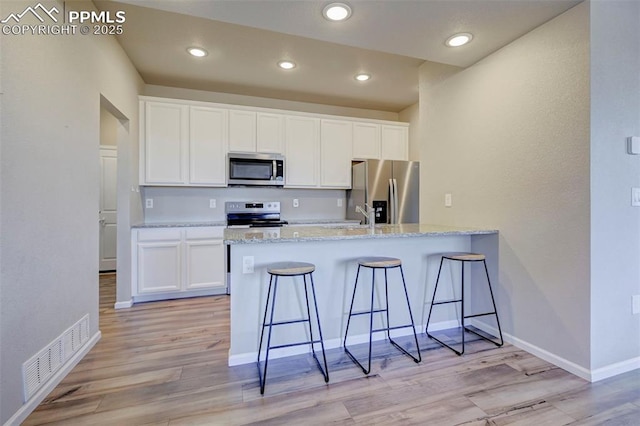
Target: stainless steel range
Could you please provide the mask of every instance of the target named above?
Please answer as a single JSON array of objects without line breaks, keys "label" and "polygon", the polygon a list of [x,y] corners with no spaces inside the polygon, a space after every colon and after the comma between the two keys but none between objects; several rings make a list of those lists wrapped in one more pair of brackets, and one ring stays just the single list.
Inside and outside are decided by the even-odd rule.
[{"label": "stainless steel range", "polygon": [[288,223],[280,218],[280,201],[269,201],[267,202],[225,202],[225,209],[227,220],[227,226],[231,228],[244,227],[244,228],[255,227],[280,227]]}]

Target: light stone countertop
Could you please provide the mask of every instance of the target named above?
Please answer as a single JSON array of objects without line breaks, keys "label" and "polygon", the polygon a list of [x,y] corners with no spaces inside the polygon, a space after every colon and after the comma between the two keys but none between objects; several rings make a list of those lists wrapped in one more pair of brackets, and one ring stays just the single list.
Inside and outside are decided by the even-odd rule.
[{"label": "light stone countertop", "polygon": [[212,221],[210,222],[179,222],[157,223],[145,223],[133,225],[131,229],[156,228],[164,228],[187,227],[210,227],[219,226],[226,227],[226,221]]},{"label": "light stone countertop", "polygon": [[[223,220],[221,221],[197,222],[177,222],[155,223],[141,223],[133,225],[132,228],[136,229],[147,228],[161,228],[184,227],[199,227],[222,226],[227,226],[227,222]],[[291,225],[317,224],[322,226],[336,224],[336,225],[343,224],[350,224],[357,225],[361,222],[357,220],[351,220],[347,219],[343,220],[337,219],[294,219],[287,222]]]},{"label": "light stone countertop", "polygon": [[498,230],[486,228],[454,227],[425,224],[404,224],[400,225],[376,225],[372,231],[368,225],[309,226],[305,227],[257,228],[224,229],[224,243],[228,245],[243,244],[320,241],[356,239],[373,239],[413,237],[462,235],[472,235],[495,234]]}]

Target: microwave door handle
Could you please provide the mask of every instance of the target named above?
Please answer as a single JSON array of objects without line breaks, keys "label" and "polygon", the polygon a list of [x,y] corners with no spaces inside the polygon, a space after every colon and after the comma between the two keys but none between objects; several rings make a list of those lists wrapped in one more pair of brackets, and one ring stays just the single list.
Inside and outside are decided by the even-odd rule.
[{"label": "microwave door handle", "polygon": [[273,160],[272,165],[272,176],[271,180],[274,181],[276,180],[277,170],[277,161],[275,160]]}]

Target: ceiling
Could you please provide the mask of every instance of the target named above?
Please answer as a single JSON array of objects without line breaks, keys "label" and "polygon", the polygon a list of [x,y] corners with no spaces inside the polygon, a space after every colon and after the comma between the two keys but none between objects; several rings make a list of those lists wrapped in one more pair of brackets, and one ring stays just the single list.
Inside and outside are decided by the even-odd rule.
[{"label": "ceiling", "polygon": [[[99,10],[126,11],[126,20],[118,40],[146,83],[150,84],[395,112],[400,111],[418,101],[418,69],[426,61],[467,67],[579,3],[582,0],[346,0],[353,10],[352,16],[345,22],[329,22],[321,14],[323,7],[333,1],[299,0],[126,0],[119,1],[95,0]],[[471,32],[475,37],[468,45],[457,48],[445,47],[444,40],[455,32]],[[185,52],[188,46],[202,47],[210,53],[203,58],[193,58]],[[298,66],[288,72],[275,66],[282,58],[294,61]],[[359,71],[373,75],[369,82],[357,82],[353,77]]]}]

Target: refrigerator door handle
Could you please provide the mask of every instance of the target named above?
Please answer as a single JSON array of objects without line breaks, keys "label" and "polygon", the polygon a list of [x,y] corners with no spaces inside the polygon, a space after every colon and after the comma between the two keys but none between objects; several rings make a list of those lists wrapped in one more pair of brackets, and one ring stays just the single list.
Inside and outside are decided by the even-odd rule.
[{"label": "refrigerator door handle", "polygon": [[395,200],[396,200],[394,181],[394,179],[389,179],[389,202],[390,222],[388,223],[394,224],[396,220],[395,216],[396,214],[395,208],[396,206]]},{"label": "refrigerator door handle", "polygon": [[393,200],[394,206],[393,205],[394,215],[394,219],[393,224],[398,224],[399,220],[399,215],[398,194],[398,190],[397,181],[395,178],[392,179],[393,183],[393,192],[394,196]]}]

